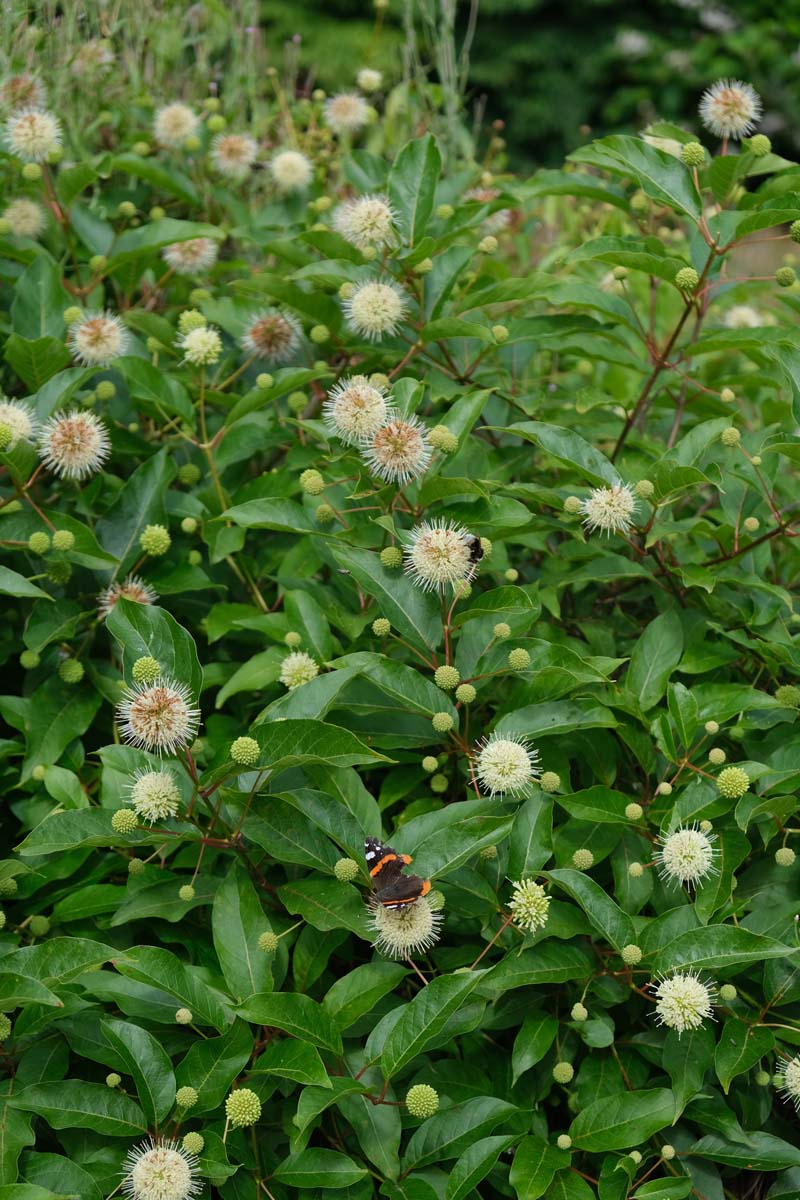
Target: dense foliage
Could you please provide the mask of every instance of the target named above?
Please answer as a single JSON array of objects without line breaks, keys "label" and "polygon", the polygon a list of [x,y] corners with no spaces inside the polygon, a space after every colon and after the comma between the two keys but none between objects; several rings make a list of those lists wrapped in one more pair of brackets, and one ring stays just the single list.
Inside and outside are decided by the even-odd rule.
[{"label": "dense foliage", "polygon": [[[3,694],[0,1028],[0,1200],[104,1199],[122,1189],[136,1200],[312,1196],[399,1200],[621,1200],[799,1194],[800,1011],[795,792],[800,782],[796,463],[800,455],[799,289],[790,260],[800,235],[800,167],[773,154],[763,134],[732,142],[757,98],[711,94],[704,108],[713,153],[677,126],[597,140],[527,182],[477,165],[446,90],[420,96],[417,135],[403,145],[380,79],[362,70],[344,93],[299,98],[277,86],[251,133],[214,95],[191,106],[114,83],[111,108],[64,136],[40,79],[6,75],[0,261],[4,337],[0,499]],[[73,74],[83,91],[114,70],[113,46],[93,42]]]}]

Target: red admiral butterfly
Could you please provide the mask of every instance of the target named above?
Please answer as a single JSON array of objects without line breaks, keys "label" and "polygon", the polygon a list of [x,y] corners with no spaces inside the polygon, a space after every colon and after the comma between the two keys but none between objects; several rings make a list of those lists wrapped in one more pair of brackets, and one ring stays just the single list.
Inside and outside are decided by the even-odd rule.
[{"label": "red admiral butterfly", "polygon": [[403,869],[412,862],[411,856],[398,854],[394,849],[373,838],[366,838],[365,843],[365,856],[368,868],[375,887],[374,895],[376,900],[388,909],[400,909],[415,902],[418,898],[427,894],[431,888],[431,882],[416,875],[403,875]]}]

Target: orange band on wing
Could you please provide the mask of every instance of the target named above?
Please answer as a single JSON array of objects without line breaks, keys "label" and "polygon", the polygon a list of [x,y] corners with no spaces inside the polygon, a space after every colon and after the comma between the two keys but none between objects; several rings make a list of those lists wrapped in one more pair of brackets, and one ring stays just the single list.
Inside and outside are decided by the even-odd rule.
[{"label": "orange band on wing", "polygon": [[370,871],[370,875],[373,877],[380,873],[385,864],[397,860],[398,856],[395,854],[390,854],[383,857]]},{"label": "orange band on wing", "polygon": [[431,888],[431,882],[432,881],[428,880],[423,881],[420,893],[420,896],[425,896],[430,892]]},{"label": "orange band on wing", "polygon": [[414,859],[410,856],[405,854],[400,856],[403,862],[407,865],[411,864]]}]

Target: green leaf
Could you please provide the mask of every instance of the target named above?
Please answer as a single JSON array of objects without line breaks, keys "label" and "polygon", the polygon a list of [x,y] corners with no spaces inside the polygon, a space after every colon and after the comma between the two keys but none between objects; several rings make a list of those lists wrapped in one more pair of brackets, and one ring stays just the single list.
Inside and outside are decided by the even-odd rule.
[{"label": "green leaf", "polygon": [[367,1175],[366,1169],[359,1167],[349,1156],[331,1150],[314,1148],[290,1155],[281,1162],[272,1174],[271,1178],[289,1188],[308,1189],[324,1188],[335,1189],[349,1187],[357,1183]]},{"label": "green leaf", "polygon": [[331,1089],[331,1080],[316,1047],[305,1041],[293,1038],[280,1041],[272,1041],[263,1053],[255,1061],[252,1067],[252,1074],[274,1075],[280,1078],[292,1080],[302,1085],[312,1085],[319,1088]]},{"label": "green leaf", "polygon": [[569,1163],[569,1155],[544,1141],[541,1137],[531,1135],[524,1138],[520,1143],[515,1153],[508,1181],[516,1194],[517,1200],[536,1200],[545,1195],[556,1172],[566,1167]]},{"label": "green leaf", "polygon": [[680,619],[673,609],[655,618],[647,627],[634,647],[626,680],[628,687],[637,698],[643,711],[649,710],[664,696],[671,674],[680,660],[683,650],[683,633]]},{"label": "green leaf", "polygon": [[176,471],[174,460],[163,449],[150,457],[130,475],[106,514],[97,522],[96,533],[101,546],[118,560],[120,564],[117,574],[124,575],[140,555],[138,540],[146,524],[165,522],[164,494]]},{"label": "green leaf", "polygon": [[318,721],[290,720],[255,725],[250,732],[262,748],[261,767],[269,767],[274,774],[287,768],[319,763],[335,767],[343,767],[393,761],[371,750],[354,734],[345,729]]},{"label": "green leaf", "polygon": [[381,1057],[381,1067],[385,1077],[389,1079],[436,1041],[450,1018],[464,1003],[486,973],[482,971],[473,971],[465,975],[439,977],[431,980],[404,1008],[399,1019],[386,1040]]},{"label": "green leaf", "polygon": [[199,1099],[192,1111],[192,1115],[215,1111],[222,1103],[234,1081],[250,1058],[253,1047],[253,1038],[249,1027],[242,1021],[237,1020],[221,1037],[201,1040],[194,1043],[176,1069],[176,1087],[192,1086],[197,1090]]},{"label": "green leaf", "polygon": [[569,869],[547,871],[548,877],[554,881],[568,893],[582,908],[590,923],[609,944],[619,950],[624,946],[635,942],[635,933],[632,919],[619,908],[602,887],[589,876],[580,871]]},{"label": "green leaf", "polygon": [[57,1082],[34,1084],[10,1096],[7,1103],[14,1108],[36,1113],[55,1129],[89,1129],[102,1136],[115,1137],[142,1137],[147,1131],[147,1122],[141,1109],[125,1095],[104,1085],[76,1080],[62,1080]]},{"label": "green leaf", "polygon": [[480,1096],[449,1108],[430,1117],[414,1132],[408,1144],[403,1160],[404,1171],[418,1169],[423,1166],[458,1157],[468,1146],[514,1116],[518,1111],[515,1105],[494,1097]]},{"label": "green leaf", "polygon": [[130,835],[115,834],[111,827],[111,811],[93,808],[79,811],[53,812],[37,825],[16,849],[23,856],[33,856],[53,854],[81,846],[135,846],[152,842],[153,835],[141,829]]},{"label": "green leaf", "polygon": [[[449,1174],[446,1192],[446,1200],[465,1200],[472,1195],[477,1185],[487,1176],[494,1166],[501,1153],[513,1144],[514,1135],[502,1136],[482,1138],[476,1141],[463,1152]],[[519,1148],[515,1155],[515,1161],[519,1152]]]},{"label": "green leaf", "polygon": [[338,1055],[342,1053],[341,1035],[333,1020],[322,1006],[310,997],[295,993],[263,993],[250,997],[244,1004],[239,1006],[239,1015],[250,1022],[277,1027],[292,1036],[310,1042]]},{"label": "green leaf", "polygon": [[203,981],[198,974],[167,950],[157,946],[135,946],[127,950],[124,957],[117,962],[117,969],[125,976],[157,988],[174,997],[180,1007],[186,1007],[192,1012],[195,1024],[210,1025],[221,1030],[231,1022],[232,1014],[222,995]]},{"label": "green leaf", "polygon": [[509,878],[516,880],[535,875],[552,856],[553,799],[542,792],[524,801],[517,811],[511,831],[509,858],[507,872]]},{"label": "green leaf", "polygon": [[487,973],[488,977],[481,989],[481,995],[500,995],[513,988],[539,985],[543,983],[559,983],[588,978],[592,970],[592,963],[586,951],[579,946],[569,943],[559,944],[549,941],[538,944],[534,949],[511,953]]},{"label": "green leaf", "polygon": [[396,223],[402,239],[409,247],[413,247],[424,234],[433,208],[436,188],[442,164],[441,155],[434,137],[430,134],[410,140],[400,151],[389,174],[388,183],[388,196],[397,214]]},{"label": "green leaf", "polygon": [[635,178],[649,197],[699,221],[701,213],[701,201],[690,174],[680,160],[668,153],[649,145],[642,138],[623,135],[614,135],[599,140],[579,149],[568,157],[573,161],[607,169],[617,174]]},{"label": "green leaf", "polygon": [[628,824],[629,820],[625,815],[625,809],[631,801],[629,796],[602,786],[595,786],[585,790],[567,795],[558,795],[556,799],[559,806],[577,820],[601,824]]},{"label": "green leaf", "polygon": [[124,1064],[126,1072],[132,1077],[142,1106],[149,1124],[158,1124],[166,1118],[174,1103],[176,1087],[170,1058],[159,1042],[143,1028],[128,1022],[108,1020],[102,1023],[104,1035]]},{"label": "green leaf", "polygon": [[53,261],[43,255],[34,260],[16,283],[11,311],[13,330],[23,338],[32,340],[46,337],[62,339],[64,334],[63,310],[73,303],[73,298],[63,285],[61,271]]},{"label": "green leaf", "polygon": [[8,339],[5,346],[4,356],[11,368],[33,393],[39,391],[47,381],[70,364],[72,357],[62,341],[51,336],[45,336],[32,339],[24,338],[15,332]]},{"label": "green leaf", "polygon": [[343,928],[348,929],[364,940],[371,940],[368,912],[361,896],[352,886],[335,881],[311,877],[284,884],[278,891],[279,898],[289,913],[300,916],[316,929],[327,932]]},{"label": "green leaf", "polygon": [[756,1171],[773,1171],[800,1166],[800,1148],[766,1132],[747,1131],[745,1143],[730,1142],[714,1134],[706,1135],[687,1149],[692,1155],[741,1169]]},{"label": "green leaf", "polygon": [[512,1053],[512,1063],[513,1081],[515,1085],[519,1077],[542,1060],[555,1039],[558,1029],[558,1023],[555,1017],[540,1011],[526,1015],[514,1042]]},{"label": "green leaf", "polygon": [[0,565],[0,594],[12,596],[19,598],[44,598],[52,602],[52,598],[43,590],[18,573],[5,566]]},{"label": "green leaf", "polygon": [[570,1126],[569,1134],[577,1148],[586,1151],[606,1151],[638,1146],[660,1130],[673,1122],[675,1105],[671,1091],[661,1088],[607,1095],[590,1104],[580,1112]]},{"label": "green leaf", "polygon": [[390,621],[394,629],[417,646],[435,650],[440,643],[442,635],[440,607],[435,598],[414,585],[409,577],[383,567],[377,554],[368,551],[351,548],[346,551],[336,552],[335,557],[340,566],[349,572],[365,593],[377,600],[377,610]]},{"label": "green leaf", "polygon": [[194,639],[167,611],[155,605],[141,604],[121,597],[114,605],[106,621],[107,627],[122,648],[124,672],[129,679],[133,664],[138,658],[150,656],[158,661],[164,675],[188,686],[195,697],[201,693],[203,676]]},{"label": "green leaf", "polygon": [[130,356],[125,356],[114,360],[113,369],[121,374],[124,379],[131,397],[157,417],[179,415],[187,424],[192,425],[194,420],[194,410],[186,390],[178,381],[171,378],[146,359]]},{"label": "green leaf", "polygon": [[729,1017],[726,1021],[717,1044],[714,1062],[716,1072],[725,1093],[728,1094],[732,1080],[755,1065],[763,1057],[769,1054],[775,1044],[775,1037],[771,1030],[761,1027],[747,1024],[739,1018]]},{"label": "green leaf", "polygon": [[713,1062],[715,1048],[713,1032],[709,1027],[702,1027],[679,1034],[673,1030],[668,1031],[665,1041],[662,1060],[664,1068],[670,1076],[675,1104],[675,1122],[679,1118],[687,1104],[701,1092],[706,1072]]},{"label": "green leaf", "polygon": [[408,972],[403,964],[387,962],[365,963],[337,979],[327,991],[323,1000],[323,1005],[343,1032],[363,1016],[369,1013],[383,997],[394,990]]},{"label": "green leaf", "polygon": [[127,230],[118,237],[112,246],[105,269],[105,273],[113,273],[126,264],[153,257],[164,247],[171,244],[199,238],[209,238],[215,241],[221,241],[224,236],[223,230],[216,226],[204,223],[185,221],[166,217],[159,220],[150,222],[137,228]]},{"label": "green leaf", "polygon": [[281,498],[266,498],[250,500],[230,508],[222,514],[222,519],[233,522],[244,528],[266,529],[288,533],[313,533],[319,536],[327,536],[317,523],[311,518],[303,507],[295,501]]},{"label": "green leaf", "polygon": [[70,167],[63,167],[59,170],[56,182],[56,192],[61,205],[65,209],[70,209],[74,202],[83,191],[97,181],[98,174],[89,163],[80,162]]},{"label": "green leaf", "polygon": [[[111,170],[119,171],[150,184],[159,191],[174,195],[190,204],[197,203],[197,191],[193,182],[173,165],[168,169],[152,158],[143,158],[136,154],[128,152],[114,156],[110,165]],[[184,240],[182,237],[170,240]]]},{"label": "green leaf", "polygon": [[561,464],[575,469],[580,476],[596,487],[621,485],[621,479],[616,469],[609,460],[580,436],[568,429],[540,422],[528,421],[514,424],[504,431],[536,445]]},{"label": "green leaf", "polygon": [[651,965],[654,972],[665,972],[686,966],[696,969],[713,969],[744,965],[769,959],[792,955],[797,952],[779,942],[741,927],[729,925],[710,925],[680,935],[655,954]]},{"label": "green leaf", "polygon": [[271,959],[258,947],[258,937],[268,926],[260,901],[248,876],[238,863],[234,862],[215,896],[212,912],[212,931],[217,957],[230,993],[238,1001],[255,993],[271,991],[272,981]]}]

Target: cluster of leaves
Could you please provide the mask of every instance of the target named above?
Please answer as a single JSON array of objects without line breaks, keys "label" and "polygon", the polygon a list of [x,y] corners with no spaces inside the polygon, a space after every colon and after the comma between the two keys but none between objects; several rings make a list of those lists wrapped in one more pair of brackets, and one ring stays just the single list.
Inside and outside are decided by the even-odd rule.
[{"label": "cluster of leaves", "polygon": [[[103,1200],[119,1188],[126,1154],[146,1137],[202,1136],[197,1172],[205,1195],[463,1200],[473,1195],[558,1200],[721,1200],[760,1175],[773,1200],[798,1195],[800,1164],[793,1105],[773,1088],[800,1039],[796,869],[791,860],[800,758],[795,538],[799,513],[790,469],[800,456],[800,359],[794,327],[800,303],[790,267],[746,278],[745,240],[758,258],[792,247],[787,226],[800,218],[800,168],[756,147],[683,165],[684,130],[662,127],[663,149],[624,135],[602,139],[526,183],[443,158],[430,133],[410,141],[393,161],[325,133],[321,98],[295,104],[281,94],[257,165],[293,140],[315,160],[309,193],[282,197],[264,170],[232,185],[213,173],[209,109],[190,150],[133,152],[150,135],[135,104],[85,137],[82,154],[25,174],[9,152],[0,164],[8,198],[23,193],[49,213],[41,238],[0,235],[5,391],[45,419],[76,406],[102,419],[113,444],[106,466],[80,485],[42,469],[25,438],[0,452],[0,591],[11,599],[0,636],[7,735],[0,745],[4,843],[18,848],[0,863],[3,1044],[0,1198]],[[379,480],[321,417],[327,392],[353,373],[379,378],[398,411],[439,432],[427,468],[403,486]],[[432,881],[442,927],[430,952],[392,962],[374,948],[363,838],[385,836]],[[143,657],[188,689],[203,712],[200,738],[164,760],[121,742],[113,711]],[[447,519],[485,541],[473,586],[431,595],[392,564],[420,521]],[[533,740],[547,776],[516,794],[484,795],[475,777],[476,745],[490,733]],[[118,313],[130,337],[126,352],[103,368],[71,364],[64,313],[74,307]],[[688,969],[720,989],[716,1017],[682,1030],[655,1023],[653,981]],[[335,232],[329,216],[346,196],[383,192],[393,206],[394,242],[366,254]],[[713,869],[687,888],[653,868],[658,839],[702,821],[716,837]],[[396,286],[407,307],[396,333],[371,342],[355,330],[340,297],[379,277]],[[128,806],[135,773],[167,765],[181,784],[177,815],[130,831],[114,815]],[[242,332],[266,306],[288,313],[305,331],[293,362],[274,369],[241,349]],[[608,541],[583,531],[578,510],[596,490],[632,487],[639,507]],[[219,260],[198,279],[165,272],[161,251],[202,236],[221,244]],[[221,357],[210,367],[182,358],[178,329],[188,309],[220,331]],[[509,911],[510,881],[538,880],[551,900],[534,933]],[[118,602],[98,616],[97,595],[137,571],[161,603]],[[256,1093],[261,1115],[248,1129],[226,1119],[226,1097],[237,1087]],[[298,645],[319,672],[287,691],[284,659]],[[475,691],[467,699],[435,684],[443,665]],[[740,768],[734,788],[716,782],[724,758]],[[427,1107],[405,1099],[421,1083],[439,1094]],[[248,764],[230,750],[244,735],[258,744]]]}]

